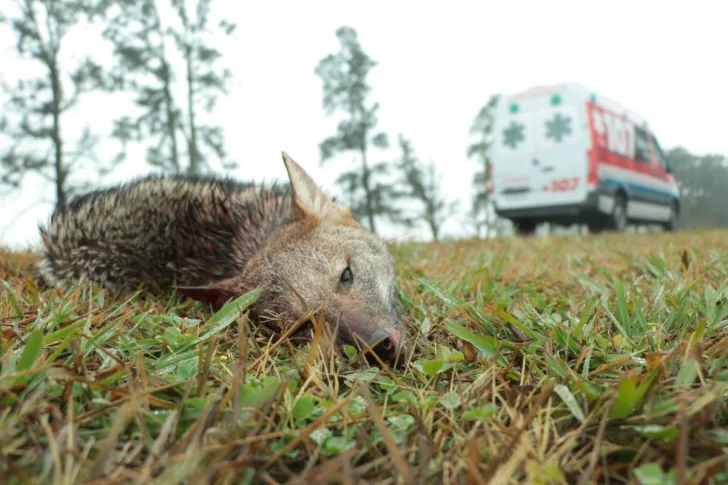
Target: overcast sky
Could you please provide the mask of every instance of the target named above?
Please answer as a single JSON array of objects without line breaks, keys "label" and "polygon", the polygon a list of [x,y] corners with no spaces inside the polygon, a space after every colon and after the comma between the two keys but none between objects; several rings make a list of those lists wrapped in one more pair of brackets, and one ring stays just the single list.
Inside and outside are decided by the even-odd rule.
[{"label": "overcast sky", "polygon": [[[693,151],[728,153],[728,61],[725,36],[727,8],[724,1],[536,1],[506,2],[484,1],[416,2],[411,0],[352,2],[314,0],[306,2],[288,1],[244,2],[232,0],[216,2],[217,12],[239,25],[235,35],[221,43],[226,63],[234,72],[232,93],[214,113],[225,129],[230,156],[241,163],[236,178],[271,179],[286,176],[279,152],[286,150],[327,189],[343,165],[337,162],[320,167],[318,143],[334,131],[333,121],[324,117],[320,79],[313,73],[318,60],[339,48],[334,31],[344,24],[357,29],[364,50],[379,64],[371,73],[372,99],[381,102],[380,127],[394,137],[400,131],[410,138],[419,157],[437,162],[447,196],[461,200],[461,212],[469,206],[470,185],[475,166],[465,158],[470,122],[492,92],[514,92],[531,86],[570,81],[582,83],[646,117],[664,148],[681,145]],[[49,187],[32,178],[19,193],[0,199],[0,245],[23,247],[38,241],[37,223],[47,221],[52,209],[51,203],[34,203]],[[14,50],[14,37],[4,26],[0,38],[0,74],[9,80],[34,70],[33,63],[19,59]],[[73,129],[80,130],[82,119],[104,128],[110,111],[124,109],[119,99],[115,104],[95,102],[73,115]],[[64,52],[69,58],[102,45],[93,34],[76,33]],[[128,179],[149,171],[140,159],[126,164],[105,183]],[[445,228],[446,235],[459,235],[463,217],[455,215]],[[427,233],[386,228],[389,237],[419,236]],[[14,224],[9,224],[21,210],[25,212]]]}]

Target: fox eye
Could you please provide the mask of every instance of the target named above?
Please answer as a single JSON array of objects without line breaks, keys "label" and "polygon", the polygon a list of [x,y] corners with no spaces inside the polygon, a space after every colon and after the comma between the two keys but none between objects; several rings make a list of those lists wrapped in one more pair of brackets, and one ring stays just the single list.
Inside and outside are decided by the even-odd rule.
[{"label": "fox eye", "polygon": [[347,266],[341,275],[340,280],[340,286],[343,288],[348,288],[352,285],[353,281],[353,274],[349,266]]}]

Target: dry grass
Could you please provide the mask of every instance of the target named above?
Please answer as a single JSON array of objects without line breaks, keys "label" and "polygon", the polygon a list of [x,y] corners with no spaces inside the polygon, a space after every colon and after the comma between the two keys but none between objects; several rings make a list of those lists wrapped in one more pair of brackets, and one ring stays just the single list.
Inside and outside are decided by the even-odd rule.
[{"label": "dry grass", "polygon": [[173,296],[163,300],[131,296],[127,300],[109,301],[96,289],[85,287],[39,293],[28,275],[33,254],[0,253],[0,276],[6,289],[0,301],[0,483],[88,484],[93,483],[383,483],[728,483],[727,425],[728,358],[728,234],[720,232],[524,239],[399,246],[401,298],[417,351],[405,370],[370,367],[361,359],[351,362],[330,350],[324,329],[316,324],[312,344],[299,348],[249,324],[241,310],[256,294],[245,296],[213,315],[202,307]]}]

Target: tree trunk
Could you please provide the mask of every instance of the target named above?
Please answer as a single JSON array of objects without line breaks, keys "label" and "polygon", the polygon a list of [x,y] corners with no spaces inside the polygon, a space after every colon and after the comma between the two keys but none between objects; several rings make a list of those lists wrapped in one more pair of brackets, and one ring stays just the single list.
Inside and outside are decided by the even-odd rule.
[{"label": "tree trunk", "polygon": [[196,174],[200,173],[200,163],[198,147],[196,120],[194,109],[194,85],[192,49],[188,41],[186,48],[186,65],[188,105],[189,126],[190,134],[188,147],[190,163],[188,169],[189,174]]},{"label": "tree trunk", "polygon": [[488,185],[491,172],[490,168],[490,164],[488,158],[484,151],[483,155],[484,159],[484,182],[485,186],[483,189],[484,198],[483,203],[483,209],[485,225],[484,229],[485,235],[485,239],[488,239],[490,237],[491,227],[491,223],[489,211],[489,206],[490,194]]},{"label": "tree trunk", "polygon": [[166,120],[168,136],[171,138],[171,156],[173,165],[176,172],[180,172],[179,154],[176,135],[177,131],[177,124],[176,115],[174,112],[174,105],[171,90],[170,69],[168,64],[165,59],[163,62],[164,77],[164,90],[165,106],[167,118]]},{"label": "tree trunk", "polygon": [[376,232],[372,202],[372,193],[371,193],[368,164],[366,151],[366,147],[362,145],[361,149],[363,170],[362,178],[364,186],[365,192],[366,208],[370,229],[372,232]]},{"label": "tree trunk", "polygon": [[486,203],[484,207],[484,235],[485,239],[490,238],[492,229],[494,229],[494,221],[491,220],[488,204],[486,199]]},{"label": "tree trunk", "polygon": [[439,234],[439,225],[437,220],[436,195],[431,195],[430,197],[426,196],[427,193],[431,194],[435,194],[434,179],[431,179],[428,187],[428,191],[423,191],[423,199],[422,201],[425,206],[425,220],[430,229],[434,241],[437,242]]},{"label": "tree trunk", "polygon": [[433,240],[436,242],[440,241],[439,240],[439,228],[437,224],[434,220],[430,219],[428,222],[433,236]]},{"label": "tree trunk", "polygon": [[56,199],[59,208],[64,208],[67,202],[65,186],[66,180],[66,173],[63,158],[63,144],[60,131],[60,124],[62,96],[62,89],[58,69],[57,60],[54,56],[48,66],[51,80],[52,92],[52,124],[51,137],[54,145],[55,163]]}]

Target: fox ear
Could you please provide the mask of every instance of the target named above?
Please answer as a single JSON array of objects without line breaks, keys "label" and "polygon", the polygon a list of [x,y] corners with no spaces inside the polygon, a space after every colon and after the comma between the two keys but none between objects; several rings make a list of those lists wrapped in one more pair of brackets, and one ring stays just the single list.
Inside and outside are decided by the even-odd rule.
[{"label": "fox ear", "polygon": [[322,191],[308,173],[284,151],[282,157],[288,174],[292,189],[292,217],[294,221],[312,217],[325,222],[332,222],[347,225],[359,226],[358,222],[353,218],[349,209],[334,202],[326,193]]},{"label": "fox ear", "polygon": [[211,305],[214,311],[218,310],[228,302],[244,293],[239,277],[228,278],[206,286],[182,287],[176,287],[176,291],[194,300]]}]

